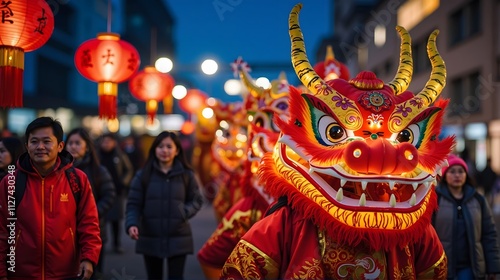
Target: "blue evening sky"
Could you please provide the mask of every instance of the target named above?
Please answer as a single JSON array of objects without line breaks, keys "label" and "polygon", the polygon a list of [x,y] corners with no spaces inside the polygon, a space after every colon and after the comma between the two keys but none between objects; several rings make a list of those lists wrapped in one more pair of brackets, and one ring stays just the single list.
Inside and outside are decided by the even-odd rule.
[{"label": "blue evening sky", "polygon": [[[273,64],[282,65],[288,69],[260,71],[254,70],[250,73],[254,79],[264,76],[271,80],[277,78],[281,70],[286,71],[289,82],[294,84],[298,82],[291,66],[290,57],[290,42],[288,34],[288,17],[292,7],[299,1],[279,0],[165,0],[176,21],[174,35],[176,42],[176,59],[173,64],[183,65],[183,69],[195,69],[189,71],[185,70],[178,74],[192,79],[196,87],[223,101],[230,102],[241,99],[237,97],[231,97],[224,92],[223,85],[226,80],[233,78],[232,72],[227,70],[230,63],[240,56],[251,65]],[[303,6],[299,18],[300,23],[304,36],[309,59],[313,59],[321,39],[332,32],[330,15],[331,5],[329,0],[315,0],[313,1],[303,1]],[[205,58],[211,58],[219,62],[219,69],[226,69],[210,77],[205,76],[198,67]]]}]

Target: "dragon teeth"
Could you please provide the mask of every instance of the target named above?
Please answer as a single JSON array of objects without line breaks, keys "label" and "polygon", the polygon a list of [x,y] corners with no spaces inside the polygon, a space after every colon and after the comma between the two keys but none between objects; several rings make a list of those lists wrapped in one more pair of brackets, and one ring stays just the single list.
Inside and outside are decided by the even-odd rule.
[{"label": "dragon teeth", "polygon": [[412,183],[412,186],[415,192],[417,189],[419,184],[417,183]]},{"label": "dragon teeth", "polygon": [[416,204],[416,197],[415,193],[413,193],[409,202],[410,206],[415,206]]},{"label": "dragon teeth", "polygon": [[343,189],[341,188],[339,188],[338,192],[337,190],[336,200],[340,202],[343,200]]},{"label": "dragon teeth", "polygon": [[360,198],[359,201],[359,206],[365,206],[366,204],[366,197],[365,193],[363,193]]},{"label": "dragon teeth", "polygon": [[342,187],[346,184],[347,180],[343,179],[340,180],[341,187]]},{"label": "dragon teeth", "polygon": [[395,185],[395,182],[393,181],[389,181],[389,184],[390,190],[393,190]]},{"label": "dragon teeth", "polygon": [[391,207],[395,207],[396,205],[396,199],[394,194],[391,194],[389,202],[389,204]]},{"label": "dragon teeth", "polygon": [[368,183],[367,181],[361,181],[362,190],[364,191],[364,189],[365,191]]}]

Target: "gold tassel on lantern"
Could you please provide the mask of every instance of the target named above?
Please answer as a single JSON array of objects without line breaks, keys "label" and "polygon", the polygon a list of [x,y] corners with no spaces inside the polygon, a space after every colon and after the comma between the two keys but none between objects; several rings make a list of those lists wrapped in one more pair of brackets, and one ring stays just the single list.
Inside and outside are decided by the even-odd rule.
[{"label": "gold tassel on lantern", "polygon": [[172,114],[173,110],[173,96],[170,94],[165,98],[163,100],[164,114]]},{"label": "gold tassel on lantern", "polygon": [[146,111],[148,116],[148,120],[151,125],[154,121],[154,120],[158,107],[158,102],[155,100],[150,100],[146,101]]}]

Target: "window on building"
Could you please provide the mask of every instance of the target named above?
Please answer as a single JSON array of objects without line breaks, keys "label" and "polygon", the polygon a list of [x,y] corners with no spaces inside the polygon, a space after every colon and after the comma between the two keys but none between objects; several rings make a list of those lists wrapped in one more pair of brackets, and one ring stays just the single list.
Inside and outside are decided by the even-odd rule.
[{"label": "window on building", "polygon": [[480,32],[481,26],[481,21],[480,0],[474,0],[469,2],[458,10],[451,14],[449,21],[450,31],[449,35],[450,37],[450,44],[454,45],[463,41],[475,35]]},{"label": "window on building", "polygon": [[439,8],[440,4],[440,0],[409,0],[402,4],[399,8],[397,12],[397,17],[398,25],[404,26],[407,30],[411,29],[423,20],[429,15]]},{"label": "window on building", "polygon": [[393,71],[392,68],[392,62],[390,59],[388,60],[384,63],[384,72],[387,76],[388,75],[395,74],[391,72]]},{"label": "window on building", "polygon": [[480,76],[479,72],[474,72],[474,73],[462,76],[452,80],[451,85],[451,102],[448,111],[450,115],[455,116],[459,116],[465,114],[476,113],[480,111],[481,107],[481,93]]},{"label": "window on building", "polygon": [[417,43],[413,43],[412,49],[413,61],[414,65],[413,70],[414,68],[414,74],[417,74],[421,72],[427,71],[431,68],[431,64],[428,57],[427,52],[426,46],[427,42],[415,42]]}]

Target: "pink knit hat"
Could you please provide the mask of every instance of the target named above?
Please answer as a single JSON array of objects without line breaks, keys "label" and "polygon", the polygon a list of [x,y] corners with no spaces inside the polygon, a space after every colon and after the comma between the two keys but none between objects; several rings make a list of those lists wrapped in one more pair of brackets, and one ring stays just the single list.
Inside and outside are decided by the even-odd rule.
[{"label": "pink knit hat", "polygon": [[443,176],[445,175],[448,168],[454,165],[459,165],[463,167],[468,174],[468,167],[465,161],[459,157],[453,154],[450,154],[447,160],[449,165],[442,168],[442,172]]}]

